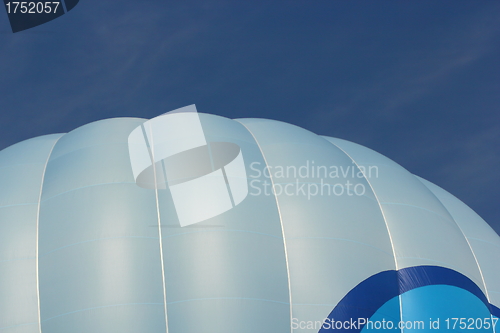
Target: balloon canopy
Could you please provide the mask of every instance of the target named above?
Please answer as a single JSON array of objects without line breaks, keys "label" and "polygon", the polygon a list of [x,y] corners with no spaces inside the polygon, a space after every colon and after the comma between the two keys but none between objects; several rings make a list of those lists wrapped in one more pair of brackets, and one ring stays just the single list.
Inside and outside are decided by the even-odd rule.
[{"label": "balloon canopy", "polygon": [[320,136],[291,124],[265,119],[231,119],[196,112],[194,105],[150,119],[120,118],[96,121],[64,134],[47,135],[21,142],[0,151],[0,332],[88,333],[108,332],[227,333],[249,333],[408,330],[459,330],[463,327],[493,333],[500,313],[500,238],[476,213],[447,191],[411,173],[388,158],[368,148],[340,139]]}]

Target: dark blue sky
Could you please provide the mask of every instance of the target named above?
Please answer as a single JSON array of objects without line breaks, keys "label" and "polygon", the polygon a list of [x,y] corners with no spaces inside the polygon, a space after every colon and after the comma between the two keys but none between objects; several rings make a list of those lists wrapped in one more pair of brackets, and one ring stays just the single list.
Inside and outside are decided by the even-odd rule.
[{"label": "dark blue sky", "polygon": [[188,1],[177,2],[160,0],[122,1],[81,0],[79,5],[69,13],[47,24],[16,34],[11,33],[5,10],[0,11],[0,149],[22,140],[41,135],[69,131],[86,123],[105,118],[129,116],[150,118],[172,109],[195,103],[199,111],[230,117],[264,117],[292,123],[318,133],[350,140],[374,149],[394,160],[412,172],[437,184],[454,194],[474,209],[500,233],[500,11],[500,2],[495,0],[437,1]]}]

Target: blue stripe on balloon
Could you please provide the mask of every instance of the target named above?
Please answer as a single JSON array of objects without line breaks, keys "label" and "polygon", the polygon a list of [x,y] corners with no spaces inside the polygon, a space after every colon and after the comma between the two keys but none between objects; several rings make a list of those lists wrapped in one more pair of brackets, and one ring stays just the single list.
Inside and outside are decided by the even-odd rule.
[{"label": "blue stripe on balloon", "polygon": [[491,314],[495,316],[496,317],[500,318],[500,308],[499,308],[492,304],[490,304],[490,308]]},{"label": "blue stripe on balloon", "polygon": [[[346,295],[332,311],[328,317],[329,320],[342,321],[349,321],[353,318],[371,318],[379,308],[392,298],[396,297],[416,288],[434,285],[443,285],[454,286],[468,291],[474,295],[486,305],[493,316],[499,317],[500,313],[500,309],[489,303],[486,297],[479,287],[471,280],[462,274],[451,269],[437,266],[416,266],[402,269],[397,271],[393,270],[385,271],[376,274],[370,277],[359,284]],[[361,331],[363,327],[347,330],[351,333],[357,333]],[[328,329],[322,328],[318,333],[327,333]],[[341,329],[336,329],[336,331],[348,331]]]}]

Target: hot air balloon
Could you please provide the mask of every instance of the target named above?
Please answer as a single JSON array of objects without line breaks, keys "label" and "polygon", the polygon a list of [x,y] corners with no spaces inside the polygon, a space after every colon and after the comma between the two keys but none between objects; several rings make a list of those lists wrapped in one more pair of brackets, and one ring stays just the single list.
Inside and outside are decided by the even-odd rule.
[{"label": "hot air balloon", "polygon": [[265,333],[453,330],[471,329],[494,333],[500,312],[500,238],[476,213],[447,191],[409,172],[397,163],[368,148],[340,139],[320,136],[297,126],[268,119],[232,119],[196,112],[194,105],[147,120],[136,118],[107,119],[87,124],[65,134],[46,135],[21,142],[0,151],[0,332],[5,333],[161,332],[176,333],[211,332]]}]

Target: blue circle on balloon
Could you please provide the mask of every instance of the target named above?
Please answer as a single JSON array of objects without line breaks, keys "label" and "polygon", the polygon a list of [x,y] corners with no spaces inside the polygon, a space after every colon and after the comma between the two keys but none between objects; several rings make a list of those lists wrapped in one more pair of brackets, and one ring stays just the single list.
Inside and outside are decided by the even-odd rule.
[{"label": "blue circle on balloon", "polygon": [[[500,309],[489,303],[481,289],[471,280],[462,274],[447,268],[436,266],[417,266],[398,270],[385,271],[374,275],[359,284],[348,293],[333,310],[328,317],[328,324],[318,331],[324,333],[332,331],[347,331],[352,333],[393,332],[397,330],[408,332],[435,332],[439,331],[454,332],[468,332],[472,330],[478,333],[495,332],[496,324],[500,315]],[[335,327],[335,322],[344,322],[349,324]]]}]

